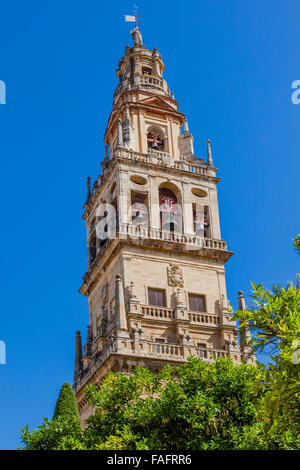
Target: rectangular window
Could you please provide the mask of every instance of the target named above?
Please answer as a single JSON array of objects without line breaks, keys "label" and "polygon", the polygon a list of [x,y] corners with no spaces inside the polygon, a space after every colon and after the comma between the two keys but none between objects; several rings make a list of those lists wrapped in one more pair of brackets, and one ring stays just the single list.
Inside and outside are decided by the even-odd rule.
[{"label": "rectangular window", "polygon": [[163,307],[167,306],[166,305],[165,291],[163,290],[151,288],[149,288],[148,291],[148,304],[154,306]]},{"label": "rectangular window", "polygon": [[202,295],[189,294],[189,309],[190,311],[199,312],[205,312],[206,310],[206,306],[205,297],[206,296]]}]

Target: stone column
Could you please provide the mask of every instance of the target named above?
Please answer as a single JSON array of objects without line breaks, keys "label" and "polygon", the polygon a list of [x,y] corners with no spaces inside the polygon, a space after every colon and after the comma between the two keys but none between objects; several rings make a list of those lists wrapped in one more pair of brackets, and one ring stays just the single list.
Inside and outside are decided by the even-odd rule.
[{"label": "stone column", "polygon": [[183,233],[187,235],[194,235],[193,214],[193,209],[192,204],[190,200],[190,185],[186,183],[182,183],[182,206],[183,228]]},{"label": "stone column", "polygon": [[148,213],[149,220],[149,224],[150,228],[156,229],[160,229],[160,221],[159,200],[159,191],[158,186],[154,178],[150,176],[149,183],[149,215]]},{"label": "stone column", "polygon": [[116,329],[119,330],[127,330],[127,323],[125,306],[124,295],[123,285],[122,280],[122,276],[118,273],[115,278],[115,312],[116,316],[115,321]]},{"label": "stone column", "polygon": [[133,85],[139,87],[140,85],[140,57],[136,55],[134,57],[133,75]]}]

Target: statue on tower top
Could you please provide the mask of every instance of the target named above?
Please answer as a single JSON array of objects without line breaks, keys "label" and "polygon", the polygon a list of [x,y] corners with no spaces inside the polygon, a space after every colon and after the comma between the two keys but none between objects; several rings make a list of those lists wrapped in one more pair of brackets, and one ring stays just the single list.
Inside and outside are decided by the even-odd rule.
[{"label": "statue on tower top", "polygon": [[138,26],[137,26],[133,29],[135,30],[131,30],[131,35],[134,42],[134,46],[139,45],[143,45],[142,40],[142,36],[140,31],[139,30]]}]

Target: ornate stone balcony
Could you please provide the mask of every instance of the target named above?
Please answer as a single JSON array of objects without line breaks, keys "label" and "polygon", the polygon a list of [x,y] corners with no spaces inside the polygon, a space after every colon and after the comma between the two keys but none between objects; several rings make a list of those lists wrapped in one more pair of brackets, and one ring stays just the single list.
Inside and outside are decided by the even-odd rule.
[{"label": "ornate stone balcony", "polygon": [[150,242],[157,242],[166,243],[171,249],[174,244],[187,251],[194,251],[203,255],[212,256],[221,256],[229,259],[233,253],[227,250],[227,243],[226,241],[203,237],[199,237],[178,232],[174,232],[131,224],[123,223],[119,223],[116,232],[116,237],[110,239],[108,238],[103,246],[97,250],[96,256],[90,264],[88,270],[83,279],[86,280],[89,275],[97,264],[100,259],[114,240],[118,239],[123,241],[128,240],[128,241],[140,243],[146,240]]},{"label": "ornate stone balcony", "polygon": [[167,320],[171,320],[171,321],[175,319],[175,310],[163,307],[158,307],[143,305],[140,306],[141,310],[142,317],[149,318]]},{"label": "ornate stone balcony", "polygon": [[86,385],[94,374],[105,362],[112,354],[124,358],[140,358],[143,362],[147,363],[147,359],[157,360],[159,362],[170,362],[175,364],[185,362],[191,356],[200,357],[203,361],[211,362],[220,357],[224,358],[229,357],[229,352],[224,349],[197,347],[193,344],[181,344],[161,343],[153,341],[144,340],[136,341],[129,339],[125,347],[120,347],[118,340],[111,335],[105,348],[101,351],[95,354],[88,368],[81,371],[74,384],[74,389],[76,393]]},{"label": "ornate stone balcony", "polygon": [[131,161],[140,162],[144,162],[150,164],[157,165],[173,169],[184,171],[198,175],[209,176],[215,176],[216,170],[212,168],[209,168],[205,165],[199,160],[199,163],[191,163],[184,160],[173,160],[170,154],[166,152],[157,151],[153,152],[146,153],[138,152],[131,150],[122,148],[115,149],[113,157],[114,159],[119,158],[125,159]]},{"label": "ornate stone balcony", "polygon": [[168,87],[167,87],[166,83],[164,83],[163,79],[156,76],[150,75],[141,75],[140,78],[140,84],[142,88],[149,89],[160,89],[166,92],[168,91]]},{"label": "ornate stone balcony", "polygon": [[[175,310],[170,308],[145,305],[140,305],[141,314],[144,318],[167,321],[174,321],[176,318]],[[189,319],[192,324],[203,325],[212,327],[216,327],[220,326],[220,316],[219,314],[203,312],[198,312],[188,311],[188,315]]]},{"label": "ornate stone balcony", "polygon": [[119,233],[121,238],[127,237],[147,239],[158,240],[176,243],[190,246],[191,249],[209,249],[227,251],[227,242],[225,241],[192,235],[188,235],[183,233],[163,230],[154,228],[146,227],[139,225],[120,223],[119,228]]}]

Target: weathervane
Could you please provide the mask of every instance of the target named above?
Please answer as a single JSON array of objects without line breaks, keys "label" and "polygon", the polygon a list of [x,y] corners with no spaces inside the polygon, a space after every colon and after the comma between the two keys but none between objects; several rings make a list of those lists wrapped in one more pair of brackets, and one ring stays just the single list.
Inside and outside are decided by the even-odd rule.
[{"label": "weathervane", "polygon": [[138,9],[136,4],[135,4],[133,9],[135,14],[133,15],[125,15],[125,21],[128,22],[134,22],[136,27],[138,27]]}]

